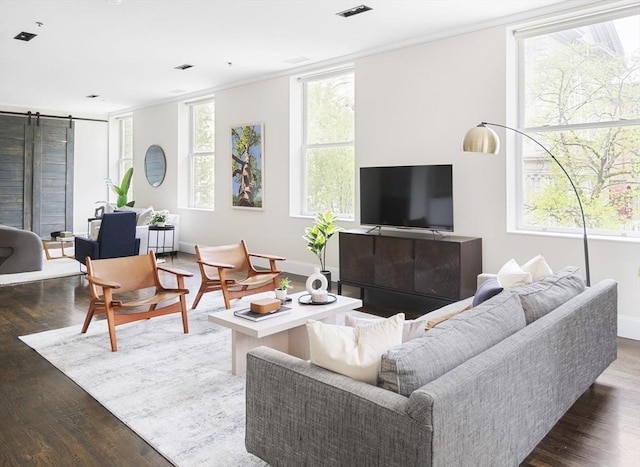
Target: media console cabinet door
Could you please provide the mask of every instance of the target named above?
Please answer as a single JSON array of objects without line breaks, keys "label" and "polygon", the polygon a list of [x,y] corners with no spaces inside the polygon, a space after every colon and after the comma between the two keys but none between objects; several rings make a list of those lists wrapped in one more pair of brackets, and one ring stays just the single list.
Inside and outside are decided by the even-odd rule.
[{"label": "media console cabinet door", "polygon": [[447,298],[453,300],[459,300],[460,288],[460,243],[431,240],[415,241],[416,254],[415,259],[415,291],[424,294]]},{"label": "media console cabinet door", "polygon": [[391,237],[378,236],[374,238],[375,250],[374,285],[395,289],[402,291],[413,292],[414,288],[414,240]]},{"label": "media console cabinet door", "polygon": [[341,280],[367,284],[374,284],[374,236],[370,235],[362,235],[343,232],[339,232],[340,276]]}]

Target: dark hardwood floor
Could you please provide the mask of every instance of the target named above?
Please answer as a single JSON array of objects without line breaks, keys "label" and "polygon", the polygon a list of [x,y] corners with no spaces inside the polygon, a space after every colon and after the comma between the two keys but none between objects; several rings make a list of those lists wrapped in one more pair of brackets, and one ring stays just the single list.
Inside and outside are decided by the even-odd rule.
[{"label": "dark hardwood floor", "polygon": [[[88,306],[88,293],[85,280],[79,276],[37,282],[0,288],[0,466],[162,466],[171,464],[67,377],[19,340],[18,336],[82,323]],[[618,358],[582,396],[522,464],[528,466],[640,466],[640,342],[619,338]],[[196,275],[187,282],[192,293],[187,297],[190,304],[200,283],[193,255],[181,254],[173,262],[174,266],[193,271]],[[302,290],[306,278],[290,275],[295,291]],[[345,288],[344,294],[355,294],[358,290]]]}]

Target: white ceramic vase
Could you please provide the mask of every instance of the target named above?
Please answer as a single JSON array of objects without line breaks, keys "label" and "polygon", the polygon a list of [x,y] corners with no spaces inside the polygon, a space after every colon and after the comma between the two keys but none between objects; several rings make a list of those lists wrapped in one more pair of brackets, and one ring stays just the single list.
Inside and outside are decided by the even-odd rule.
[{"label": "white ceramic vase", "polygon": [[[323,303],[327,301],[328,296],[327,291],[328,283],[326,277],[320,272],[320,268],[315,268],[314,273],[310,275],[307,279],[305,286],[307,291],[311,296],[311,301],[314,303]],[[319,288],[314,288],[314,285],[319,283]]]}]

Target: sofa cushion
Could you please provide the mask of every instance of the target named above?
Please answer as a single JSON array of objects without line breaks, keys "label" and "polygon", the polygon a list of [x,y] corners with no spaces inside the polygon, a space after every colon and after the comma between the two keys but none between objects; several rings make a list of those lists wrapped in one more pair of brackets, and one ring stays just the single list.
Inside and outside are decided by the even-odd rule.
[{"label": "sofa cushion", "polygon": [[493,297],[472,310],[456,315],[428,332],[424,336],[392,348],[383,355],[379,376],[379,385],[384,388],[408,396],[416,389],[439,377],[470,358],[484,351],[525,326],[525,320],[519,295],[506,291]]},{"label": "sofa cushion", "polygon": [[446,321],[462,312],[472,310],[474,305],[469,304],[467,306],[461,307],[457,310],[428,319],[426,323],[425,331],[428,331],[434,328],[438,325]]},{"label": "sofa cushion", "polygon": [[585,290],[585,285],[583,280],[579,274],[579,268],[572,266],[568,266],[558,271],[554,274],[549,275],[538,281],[524,286],[511,289],[513,292],[518,294],[521,300],[524,313],[527,324],[528,324],[547,314],[562,304],[579,294]]},{"label": "sofa cushion", "polygon": [[499,282],[497,277],[492,277],[482,283],[478,288],[473,298],[472,305],[474,307],[479,305],[494,296],[503,291],[504,289]]},{"label": "sofa cushion", "polygon": [[308,331],[310,358],[311,363],[358,380],[372,384],[376,384],[381,355],[393,346],[401,344],[404,315],[401,313],[377,323],[356,326],[355,328],[344,326],[328,324],[313,320],[308,320],[306,325]]}]

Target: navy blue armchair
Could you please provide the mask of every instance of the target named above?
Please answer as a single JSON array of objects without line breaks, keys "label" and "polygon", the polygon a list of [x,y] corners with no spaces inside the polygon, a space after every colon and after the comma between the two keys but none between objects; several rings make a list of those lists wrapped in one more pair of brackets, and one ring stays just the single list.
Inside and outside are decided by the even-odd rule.
[{"label": "navy blue armchair", "polygon": [[75,237],[75,259],[86,265],[86,258],[89,257],[93,260],[100,259],[122,257],[138,255],[140,243],[140,239],[136,237],[136,212],[114,212],[103,215],[101,222],[97,240],[83,237]]}]

